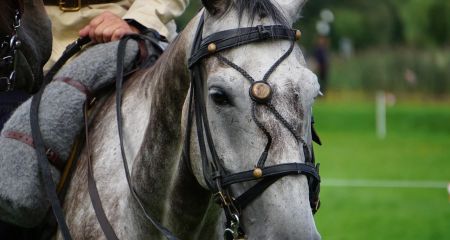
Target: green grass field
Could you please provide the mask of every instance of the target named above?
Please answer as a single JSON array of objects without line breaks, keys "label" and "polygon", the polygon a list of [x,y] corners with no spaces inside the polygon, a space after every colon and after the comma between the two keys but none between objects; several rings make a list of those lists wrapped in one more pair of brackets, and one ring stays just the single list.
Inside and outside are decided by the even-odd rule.
[{"label": "green grass field", "polygon": [[[450,239],[450,202],[445,183],[450,182],[450,102],[430,102],[414,101],[410,104],[403,100],[387,108],[387,136],[383,141],[377,138],[375,132],[375,103],[368,98],[356,97],[341,98],[331,96],[324,99],[320,99],[315,103],[314,111],[316,127],[325,145],[315,147],[317,159],[321,164],[321,173],[324,184],[321,193],[322,207],[315,217],[317,226],[325,240],[376,239]],[[442,188],[404,188],[331,186],[326,184],[327,179],[362,180],[434,181],[443,183]]]}]

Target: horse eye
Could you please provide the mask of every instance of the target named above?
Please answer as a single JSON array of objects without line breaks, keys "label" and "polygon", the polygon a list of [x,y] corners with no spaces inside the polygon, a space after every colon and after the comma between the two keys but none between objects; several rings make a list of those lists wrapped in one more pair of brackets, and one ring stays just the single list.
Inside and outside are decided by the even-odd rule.
[{"label": "horse eye", "polygon": [[216,105],[221,106],[232,105],[230,100],[227,94],[222,90],[218,88],[211,88],[209,91],[210,98],[213,100]]}]

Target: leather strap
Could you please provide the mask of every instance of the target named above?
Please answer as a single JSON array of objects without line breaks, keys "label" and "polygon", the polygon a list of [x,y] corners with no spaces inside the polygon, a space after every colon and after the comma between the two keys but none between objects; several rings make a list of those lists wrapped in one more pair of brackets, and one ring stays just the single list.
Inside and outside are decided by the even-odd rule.
[{"label": "leather strap", "polygon": [[311,176],[315,178],[316,180],[320,181],[320,178],[314,166],[302,163],[297,163],[293,163],[279,164],[277,165],[264,167],[262,170],[263,175],[259,178],[255,178],[253,175],[253,170],[246,171],[227,175],[222,177],[222,185],[225,187],[235,183],[250,181],[268,177],[274,177],[290,175],[298,175],[302,174]]},{"label": "leather strap", "polygon": [[79,81],[66,77],[62,77],[58,78],[55,78],[54,81],[58,81],[63,82],[75,88],[86,95],[86,101],[89,102],[92,96],[92,94],[88,87]]},{"label": "leather strap", "polygon": [[[286,39],[291,40],[295,39],[296,30],[291,29],[281,25],[265,26],[258,25],[260,26],[228,30],[215,33],[205,38],[201,41],[201,45],[196,50],[190,58],[188,62],[189,69],[200,60],[209,55],[234,47],[265,40],[270,39]],[[212,52],[208,51],[208,46],[212,43],[214,43],[216,47],[216,50]]]},{"label": "leather strap", "polygon": [[315,124],[314,119],[312,116],[311,126],[312,140],[318,144],[318,145],[322,145],[321,139],[320,138],[316,130],[315,131],[314,122]]},{"label": "leather strap", "polygon": [[90,147],[88,127],[87,105],[85,102],[84,107],[84,112],[85,134],[85,142],[87,150],[88,166],[88,189],[92,205],[96,214],[96,216],[103,231],[103,232],[108,240],[119,240],[105,214],[99,194],[97,188],[95,179],[93,173],[91,155],[92,153]]},{"label": "leather strap", "polygon": [[[32,136],[28,135],[27,134],[15,131],[6,131],[2,133],[3,137],[13,139],[19,141],[28,145],[33,148],[35,148],[34,143],[33,145],[33,140]],[[59,157],[59,156],[55,151],[51,149],[46,147],[45,149],[46,155],[51,164],[61,172],[64,170],[64,164]]]}]

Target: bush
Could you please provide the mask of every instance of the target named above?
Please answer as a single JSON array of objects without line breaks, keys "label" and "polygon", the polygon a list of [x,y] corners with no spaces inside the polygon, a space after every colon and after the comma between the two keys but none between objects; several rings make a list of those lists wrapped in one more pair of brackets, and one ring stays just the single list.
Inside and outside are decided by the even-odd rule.
[{"label": "bush", "polygon": [[426,51],[402,49],[398,50],[374,49],[362,52],[347,60],[334,56],[331,63],[330,84],[330,88],[339,89],[339,90],[346,89],[356,90],[361,89],[368,91],[383,90],[395,92],[422,92],[439,95],[450,94],[450,60],[450,49],[444,50]]}]

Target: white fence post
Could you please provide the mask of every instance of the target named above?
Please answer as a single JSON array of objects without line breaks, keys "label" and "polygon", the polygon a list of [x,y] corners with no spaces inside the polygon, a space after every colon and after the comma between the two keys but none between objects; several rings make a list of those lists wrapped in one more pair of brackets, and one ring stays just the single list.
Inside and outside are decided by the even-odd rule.
[{"label": "white fence post", "polygon": [[378,91],[376,94],[376,133],[378,137],[378,138],[383,139],[385,138],[387,133],[386,126],[386,95],[384,91]]}]

